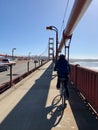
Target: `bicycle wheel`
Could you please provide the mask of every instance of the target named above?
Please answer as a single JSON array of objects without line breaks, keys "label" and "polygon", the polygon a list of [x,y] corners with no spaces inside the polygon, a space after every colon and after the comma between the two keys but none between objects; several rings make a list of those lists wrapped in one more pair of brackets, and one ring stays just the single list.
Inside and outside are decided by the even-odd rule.
[{"label": "bicycle wheel", "polygon": [[53,106],[58,104],[61,100],[62,96],[61,98],[61,95],[57,95],[56,98],[55,96],[52,102],[52,104]]}]

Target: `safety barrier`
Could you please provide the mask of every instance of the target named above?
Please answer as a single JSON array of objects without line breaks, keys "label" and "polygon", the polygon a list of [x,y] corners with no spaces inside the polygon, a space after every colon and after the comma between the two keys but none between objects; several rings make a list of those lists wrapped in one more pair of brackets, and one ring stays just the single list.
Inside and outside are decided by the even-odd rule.
[{"label": "safety barrier", "polygon": [[98,72],[97,72],[93,70],[82,67],[81,67],[78,65],[72,65],[71,63],[71,68],[70,79],[71,81],[77,89],[81,92],[85,99],[94,109],[98,114]]},{"label": "safety barrier", "polygon": [[39,67],[38,65],[37,67],[35,63],[35,68],[34,68],[30,70],[29,67],[29,63],[28,61],[27,66],[28,70],[27,68],[28,71],[21,75],[13,79],[12,78],[12,70],[13,64],[8,64],[10,67],[10,81],[2,84],[0,86],[0,94],[1,94],[5,91],[11,87],[15,84],[16,84],[26,77],[27,76],[42,66],[48,62],[49,61],[46,61],[42,62],[40,65],[39,63]]}]

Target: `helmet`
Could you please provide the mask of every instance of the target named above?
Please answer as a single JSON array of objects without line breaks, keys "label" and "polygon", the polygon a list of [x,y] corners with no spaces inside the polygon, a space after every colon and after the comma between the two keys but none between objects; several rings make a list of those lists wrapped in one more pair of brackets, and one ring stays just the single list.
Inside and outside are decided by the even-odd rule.
[{"label": "helmet", "polygon": [[65,57],[62,53],[59,58],[60,59],[65,59]]}]

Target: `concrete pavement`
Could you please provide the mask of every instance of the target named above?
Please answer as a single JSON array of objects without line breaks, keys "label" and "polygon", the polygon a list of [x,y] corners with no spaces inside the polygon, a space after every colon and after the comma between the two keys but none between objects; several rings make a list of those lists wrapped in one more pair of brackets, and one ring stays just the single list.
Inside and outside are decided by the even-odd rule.
[{"label": "concrete pavement", "polygon": [[57,99],[59,99],[59,91],[55,89],[57,77],[55,76],[56,74],[53,70],[53,63],[49,62],[43,66],[33,73],[27,77],[7,91],[1,95],[0,96],[0,130],[88,130],[86,129],[93,130],[98,130],[98,121],[95,117],[84,103],[80,97],[75,89],[71,86],[69,86],[70,96],[70,98],[68,102],[67,100],[67,105],[65,109],[63,110],[60,102],[57,104],[55,104]]}]

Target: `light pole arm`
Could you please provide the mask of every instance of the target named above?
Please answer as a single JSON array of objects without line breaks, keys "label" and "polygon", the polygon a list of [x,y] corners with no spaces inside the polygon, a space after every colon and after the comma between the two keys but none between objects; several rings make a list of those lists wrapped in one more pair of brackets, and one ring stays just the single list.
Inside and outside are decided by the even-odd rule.
[{"label": "light pole arm", "polygon": [[16,50],[16,48],[13,48],[12,51],[12,59],[13,61],[14,54],[14,50]]}]

